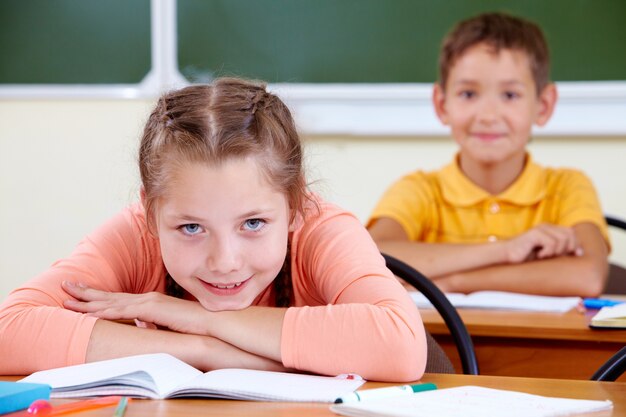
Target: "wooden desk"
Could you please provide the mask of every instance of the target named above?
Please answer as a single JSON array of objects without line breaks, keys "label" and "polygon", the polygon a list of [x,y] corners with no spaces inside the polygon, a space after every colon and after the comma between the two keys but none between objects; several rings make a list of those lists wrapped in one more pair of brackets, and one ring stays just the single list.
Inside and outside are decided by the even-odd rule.
[{"label": "wooden desk", "polygon": [[[626,383],[519,378],[480,376],[427,374],[420,382],[432,382],[443,388],[466,385],[476,385],[493,388],[519,391],[539,395],[596,400],[610,400],[615,404],[612,411],[590,414],[580,414],[576,416],[615,417],[626,417]],[[151,400],[135,400],[129,404],[125,417],[179,417],[210,416],[249,416],[253,417],[278,416],[301,416],[305,417],[320,416],[336,416],[329,409],[329,404],[313,403],[278,403],[218,400],[184,399],[159,401]],[[80,413],[80,417],[111,417],[112,407]],[[373,388],[390,384],[367,383],[365,388]],[[68,400],[53,400],[53,402],[61,403]],[[8,414],[7,417],[11,417],[15,414]]]},{"label": "wooden desk", "polygon": [[[488,375],[575,379],[589,379],[599,366],[622,347],[626,345],[626,330],[593,330],[588,327],[588,323],[595,310],[583,313],[573,310],[564,314],[464,309],[458,309],[474,343],[481,374]],[[456,348],[445,324],[435,309],[420,309],[425,326],[448,354],[458,372],[462,369]],[[626,377],[622,376],[619,381],[626,381]]]}]

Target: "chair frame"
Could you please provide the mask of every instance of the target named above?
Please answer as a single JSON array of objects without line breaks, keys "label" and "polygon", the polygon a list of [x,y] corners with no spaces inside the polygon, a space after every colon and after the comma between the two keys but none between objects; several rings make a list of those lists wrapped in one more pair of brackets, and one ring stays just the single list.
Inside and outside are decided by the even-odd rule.
[{"label": "chair frame", "polygon": [[[604,289],[604,293],[626,294],[626,268],[620,264],[609,262],[609,276]],[[626,221],[614,216],[608,215],[603,215],[608,226],[626,232]]]},{"label": "chair frame", "polygon": [[591,378],[591,380],[598,381],[614,381],[622,375],[626,370],[626,346],[622,348],[610,358],[595,372]]},{"label": "chair frame", "polygon": [[420,292],[430,301],[441,316],[446,324],[454,341],[458,351],[464,374],[473,375],[479,375],[479,368],[472,340],[468,331],[462,319],[455,308],[441,290],[429,279],[414,268],[390,255],[383,253],[387,266],[394,274],[407,282]]},{"label": "chair frame", "polygon": [[626,221],[624,221],[616,217],[611,216],[609,215],[605,215],[605,219],[608,225],[611,226],[626,230]]},{"label": "chair frame", "polygon": [[[614,381],[622,375],[626,370],[626,346],[624,346],[610,358],[595,372],[591,378],[591,380],[598,381]],[[614,227],[625,230],[626,232],[626,222],[616,217],[605,215],[605,219],[608,225]]]}]

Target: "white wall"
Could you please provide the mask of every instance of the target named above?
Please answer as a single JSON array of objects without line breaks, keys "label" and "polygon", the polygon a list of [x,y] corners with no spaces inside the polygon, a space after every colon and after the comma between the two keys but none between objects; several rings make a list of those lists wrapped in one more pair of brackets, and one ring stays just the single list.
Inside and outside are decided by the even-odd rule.
[{"label": "white wall", "polygon": [[[136,147],[141,129],[153,102],[143,100],[2,100],[0,104],[0,299],[4,298],[10,290],[43,270],[55,260],[68,254],[83,236],[128,203],[136,200],[139,183],[136,166]],[[448,162],[456,149],[451,140],[443,137],[338,137],[312,136],[305,139],[310,180],[316,181],[314,188],[328,198],[353,211],[364,221],[380,195],[390,183],[404,173],[417,168],[434,169]],[[588,173],[596,185],[606,212],[626,216],[626,137],[566,138],[545,137],[534,139],[531,149],[537,161],[546,165],[579,167]],[[614,256],[626,265],[626,237],[615,242]]]},{"label": "white wall", "polygon": [[67,255],[85,234],[135,198],[138,183],[134,164],[137,139],[150,103],[133,101],[0,101],[0,298],[4,298],[10,290],[44,269],[57,258]]}]

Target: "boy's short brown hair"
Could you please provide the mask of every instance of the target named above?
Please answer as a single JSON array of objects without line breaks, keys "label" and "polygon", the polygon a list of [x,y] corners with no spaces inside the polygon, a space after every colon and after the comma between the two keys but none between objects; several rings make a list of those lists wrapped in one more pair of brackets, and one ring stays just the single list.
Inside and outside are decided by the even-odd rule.
[{"label": "boy's short brown hair", "polygon": [[503,49],[518,50],[526,53],[529,59],[532,73],[538,93],[549,83],[549,53],[547,44],[542,31],[538,25],[526,20],[502,13],[485,13],[463,21],[459,22],[444,39],[439,58],[439,83],[442,89],[445,89],[450,70],[457,59],[473,46],[484,43],[494,48],[496,53]]}]

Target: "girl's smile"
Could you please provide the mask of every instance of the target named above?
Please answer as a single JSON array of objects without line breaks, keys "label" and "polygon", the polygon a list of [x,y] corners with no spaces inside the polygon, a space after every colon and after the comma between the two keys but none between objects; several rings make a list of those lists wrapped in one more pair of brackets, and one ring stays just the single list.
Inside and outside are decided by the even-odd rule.
[{"label": "girl's smile", "polygon": [[212,293],[218,296],[231,296],[237,294],[244,289],[246,285],[252,277],[251,277],[243,281],[227,284],[212,283],[199,279],[200,282]]}]

